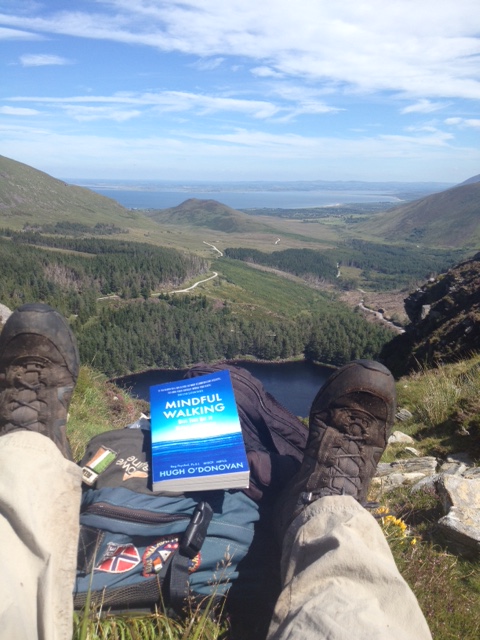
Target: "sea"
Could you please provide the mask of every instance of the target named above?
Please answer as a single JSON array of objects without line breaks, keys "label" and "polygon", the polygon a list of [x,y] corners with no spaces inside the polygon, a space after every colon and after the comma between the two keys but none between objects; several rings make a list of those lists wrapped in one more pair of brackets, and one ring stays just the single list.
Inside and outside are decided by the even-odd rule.
[{"label": "sea", "polygon": [[221,186],[201,187],[195,185],[182,187],[171,187],[153,184],[137,184],[117,182],[113,184],[86,180],[71,180],[68,182],[84,187],[115,200],[125,207],[131,209],[161,209],[174,207],[191,198],[216,200],[235,209],[251,209],[274,208],[289,209],[322,207],[353,203],[389,203],[393,205],[403,202],[391,187],[370,189],[366,188],[357,188],[333,189],[329,188],[309,189],[271,189],[225,188]]}]

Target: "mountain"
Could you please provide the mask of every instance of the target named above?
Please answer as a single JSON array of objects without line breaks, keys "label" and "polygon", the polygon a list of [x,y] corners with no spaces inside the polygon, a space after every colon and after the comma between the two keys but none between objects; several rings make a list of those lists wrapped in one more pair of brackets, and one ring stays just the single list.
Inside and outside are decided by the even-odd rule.
[{"label": "mountain", "polygon": [[392,242],[413,242],[417,244],[444,247],[480,249],[480,182],[470,182],[420,199],[375,215],[366,222],[356,226],[359,231]]},{"label": "mountain", "polygon": [[461,183],[460,184],[459,186],[466,185],[474,183],[480,182],[480,174],[478,174],[468,179]]},{"label": "mountain", "polygon": [[425,366],[434,366],[439,363],[455,362],[463,358],[471,357],[472,353],[480,351],[480,252],[471,258],[457,265],[438,278],[429,282],[414,292],[405,299],[405,310],[410,320],[405,333],[395,338],[387,344],[380,357],[397,376]]},{"label": "mountain", "polygon": [[102,196],[84,188],[67,184],[27,165],[0,155],[0,225],[17,228],[23,228],[24,224],[48,224],[64,221],[76,222],[93,225],[98,223],[117,224],[122,227],[134,227],[136,219],[145,218],[142,214],[126,209],[112,199]]},{"label": "mountain", "polygon": [[207,228],[228,233],[239,232],[243,233],[273,231],[270,227],[255,220],[250,216],[212,199],[205,200],[192,198],[187,200],[175,207],[162,210],[149,211],[145,213],[157,222],[162,223],[182,224]]}]

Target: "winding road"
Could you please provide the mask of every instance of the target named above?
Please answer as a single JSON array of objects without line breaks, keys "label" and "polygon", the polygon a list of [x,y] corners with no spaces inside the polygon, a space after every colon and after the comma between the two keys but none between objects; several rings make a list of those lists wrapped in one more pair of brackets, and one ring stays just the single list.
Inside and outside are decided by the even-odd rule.
[{"label": "winding road", "polygon": [[199,284],[206,282],[215,278],[219,276],[217,272],[213,272],[213,275],[208,278],[200,280],[191,286],[185,289],[179,290],[177,290],[169,292],[170,294],[187,292],[192,290],[196,288]]}]

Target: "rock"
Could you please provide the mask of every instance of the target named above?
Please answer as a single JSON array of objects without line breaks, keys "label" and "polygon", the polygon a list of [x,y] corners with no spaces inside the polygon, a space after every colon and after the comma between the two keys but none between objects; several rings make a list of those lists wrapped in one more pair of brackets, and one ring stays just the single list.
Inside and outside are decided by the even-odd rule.
[{"label": "rock", "polygon": [[472,458],[468,452],[461,452],[452,454],[446,456],[446,462],[459,462],[464,464],[468,466],[472,466],[474,464]]},{"label": "rock", "polygon": [[0,304],[0,324],[4,324],[8,319],[12,313],[12,311],[6,306],[2,304]]},{"label": "rock", "polygon": [[416,493],[420,491],[427,491],[432,490],[436,493],[436,482],[439,480],[440,476],[439,474],[435,474],[430,476],[425,476],[413,485],[411,489],[411,493]]},{"label": "rock", "polygon": [[480,467],[476,466],[478,467],[473,467],[469,469],[464,473],[464,477],[467,478],[480,478]]},{"label": "rock", "polygon": [[408,444],[412,444],[416,441],[410,436],[402,432],[397,430],[392,433],[388,439],[388,444],[404,443]]},{"label": "rock", "polygon": [[437,461],[435,457],[429,456],[423,456],[425,457],[402,459],[404,460],[397,460],[391,463],[378,463],[376,477],[382,477],[395,473],[421,473],[424,475],[432,475],[436,472],[437,466]]},{"label": "rock", "polygon": [[427,317],[431,310],[431,305],[429,305],[425,304],[427,305],[422,305],[420,317],[421,320],[425,319]]},{"label": "rock", "polygon": [[395,415],[396,419],[402,422],[410,419],[414,416],[413,415],[409,410],[402,408],[400,409],[399,409]]},{"label": "rock", "polygon": [[372,479],[371,487],[380,488],[383,492],[389,491],[400,486],[407,486],[412,485],[426,477],[422,472],[409,472],[405,473],[393,473],[381,477],[377,476]]},{"label": "rock", "polygon": [[379,488],[384,492],[389,491],[399,486],[412,485],[416,484],[427,476],[431,476],[435,474],[437,465],[436,457],[420,457],[394,461],[391,463],[379,463],[377,467],[377,472],[376,476],[372,481],[372,486]]},{"label": "rock", "polygon": [[460,553],[473,553],[477,556],[480,552],[480,478],[471,478],[467,479],[451,475],[441,475],[436,484],[436,488],[446,515],[439,520],[438,525],[446,537]]},{"label": "rock", "polygon": [[405,451],[417,457],[420,457],[420,452],[416,449],[413,447],[405,447]]},{"label": "rock", "polygon": [[462,476],[467,469],[467,466],[460,462],[444,462],[440,467],[440,472],[445,474],[452,475],[457,475]]}]

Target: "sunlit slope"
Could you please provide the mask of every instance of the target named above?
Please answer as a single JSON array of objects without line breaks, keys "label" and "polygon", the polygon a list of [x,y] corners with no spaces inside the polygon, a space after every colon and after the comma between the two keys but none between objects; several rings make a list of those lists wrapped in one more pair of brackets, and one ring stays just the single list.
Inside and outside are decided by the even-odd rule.
[{"label": "sunlit slope", "polygon": [[209,199],[197,199],[193,198],[187,200],[175,207],[157,211],[149,211],[148,215],[158,222],[179,225],[186,225],[206,228],[227,233],[234,233],[263,232],[272,230],[271,226],[256,221],[253,217],[234,209],[215,200]]},{"label": "sunlit slope", "polygon": [[100,224],[113,224],[123,228],[155,228],[154,224],[140,212],[128,210],[113,200],[84,188],[67,184],[25,164],[0,156],[0,225],[20,229],[26,224],[36,225],[49,224],[66,221],[91,225]]},{"label": "sunlit slope", "polygon": [[356,231],[391,242],[413,242],[432,246],[480,249],[480,183],[476,182],[459,186],[426,197],[372,216],[368,221],[357,225]]}]

